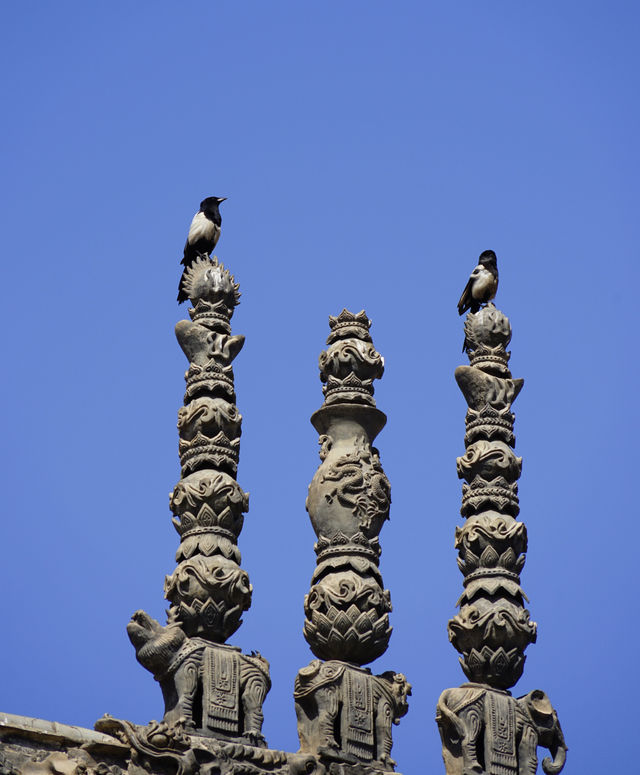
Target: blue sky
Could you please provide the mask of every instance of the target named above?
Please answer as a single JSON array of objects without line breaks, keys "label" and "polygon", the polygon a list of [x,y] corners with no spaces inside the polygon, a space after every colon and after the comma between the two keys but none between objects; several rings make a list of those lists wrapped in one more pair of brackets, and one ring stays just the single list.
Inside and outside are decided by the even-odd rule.
[{"label": "blue sky", "polygon": [[163,714],[159,688],[135,660],[124,626],[138,607],[164,619],[163,577],[172,571],[178,538],[171,525],[167,496],[179,477],[176,424],[186,363],[172,331],[187,310],[174,304],[181,252],[189,222],[202,196],[226,195],[218,257],[233,270],[244,295],[232,323],[248,340],[235,365],[238,402],[244,421],[238,481],[252,496],[239,547],[254,587],[253,605],[231,643],[261,651],[271,662],[273,687],[265,705],[265,733],[272,748],[297,749],[292,690],[295,673],[312,658],[302,635],[302,602],[314,568],[313,535],[304,507],[307,486],[317,466],[317,436],[307,419],[323,401],[316,363],[333,313],[365,308],[387,369],[375,396],[390,420],[377,442],[393,493],[391,521],[382,531],[382,572],[394,604],[391,647],[372,667],[405,672],[414,687],[410,713],[395,730],[394,756],[401,772],[444,772],[434,714],[438,693],[465,680],[445,631],[462,587],[452,542],[461,498],[454,460],[463,452],[465,403],[454,382],[463,334],[455,303],[480,251],[497,251],[502,280],[497,302],[513,322],[512,372],[527,381],[516,403],[517,452],[525,458],[519,492],[530,545],[522,582],[540,632],[515,693],[543,688],[558,710],[570,750],[567,773],[628,770],[632,749],[616,742],[635,711],[637,499],[632,497],[638,428],[636,350],[640,172],[638,5],[632,2],[271,2],[5,3],[2,9],[2,240],[4,304],[2,584],[4,599],[1,710],[90,727],[103,712],[142,723]]}]

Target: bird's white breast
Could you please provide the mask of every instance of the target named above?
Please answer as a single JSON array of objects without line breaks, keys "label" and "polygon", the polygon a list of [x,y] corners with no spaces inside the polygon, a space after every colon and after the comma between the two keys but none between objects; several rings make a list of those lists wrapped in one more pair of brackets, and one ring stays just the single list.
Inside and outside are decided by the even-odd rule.
[{"label": "bird's white breast", "polygon": [[188,235],[188,243],[193,244],[201,239],[214,240],[215,233],[219,231],[218,227],[201,212],[197,212],[191,223]]},{"label": "bird's white breast", "polygon": [[488,270],[481,266],[477,266],[474,270],[472,274],[473,281],[471,290],[472,296],[475,300],[479,300],[483,301],[492,297],[496,289],[496,280],[492,273]]}]

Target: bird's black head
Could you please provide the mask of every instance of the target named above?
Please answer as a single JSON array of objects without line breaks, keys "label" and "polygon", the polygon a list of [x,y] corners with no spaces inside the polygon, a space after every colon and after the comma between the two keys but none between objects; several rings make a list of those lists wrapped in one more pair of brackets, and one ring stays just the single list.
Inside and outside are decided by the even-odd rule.
[{"label": "bird's black head", "polygon": [[227,199],[224,197],[220,197],[212,196],[204,199],[200,204],[200,210],[204,212],[204,211],[209,210],[217,210],[219,204]]},{"label": "bird's black head", "polygon": [[491,264],[496,266],[497,262],[497,258],[495,252],[492,250],[485,250],[480,254],[479,259],[479,263],[483,265]]}]

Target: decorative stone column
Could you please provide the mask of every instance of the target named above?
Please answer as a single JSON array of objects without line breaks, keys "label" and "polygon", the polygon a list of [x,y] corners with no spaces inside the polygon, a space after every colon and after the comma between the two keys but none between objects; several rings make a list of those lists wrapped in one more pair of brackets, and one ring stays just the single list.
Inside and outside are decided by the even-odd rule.
[{"label": "decorative stone column", "polygon": [[519,510],[517,481],[521,472],[522,459],[513,450],[515,444],[513,404],[525,381],[513,378],[509,370],[511,327],[508,318],[491,303],[466,316],[464,348],[471,365],[456,368],[455,378],[468,404],[465,439],[466,453],[457,460],[458,475],[463,481],[461,514],[467,519],[463,527],[456,528],[455,545],[459,552],[458,565],[464,577],[464,591],[459,601],[460,611],[449,623],[449,639],[460,655],[461,666],[470,683],[444,691],[438,702],[436,719],[439,726],[447,775],[474,773],[492,775],[533,775],[537,767],[537,745],[548,747],[554,759],[545,758],[542,764],[545,773],[558,773],[563,767],[567,750],[557,716],[546,694],[538,689],[516,700],[509,691],[523,674],[526,646],[536,641],[536,627],[523,603],[527,598],[520,585],[520,574],[525,562],[527,535],[524,523],[516,520]]},{"label": "decorative stone column", "polygon": [[239,740],[264,747],[262,704],[270,687],[269,665],[257,652],[247,656],[236,647],[224,643],[240,626],[242,613],[250,608],[252,588],[247,573],[241,567],[237,541],[250,500],[236,480],[242,419],[236,406],[232,362],[244,345],[244,336],[231,335],[230,319],[239,300],[238,284],[218,260],[203,256],[186,269],[183,285],[194,307],[189,310],[191,321],[181,320],[176,327],[176,337],[188,360],[184,406],[178,411],[178,424],[181,477],[170,498],[173,523],[180,537],[176,570],[165,580],[165,595],[170,604],[167,626],[163,627],[143,611],[135,612],[127,629],[140,663],[154,674],[161,687],[165,703],[164,722],[169,725],[182,724],[187,732],[227,740]]},{"label": "decorative stone column", "polygon": [[387,419],[375,406],[373,381],[383,375],[383,357],[375,350],[369,333],[370,321],[363,310],[356,315],[345,310],[338,316],[329,318],[331,332],[327,340],[328,348],[320,355],[319,364],[325,399],[323,406],[310,418],[319,436],[321,464],[310,485],[306,506],[318,540],[315,546],[317,561],[310,591],[304,601],[304,635],[317,659],[297,674],[294,692],[301,752],[317,755],[335,770],[345,764],[367,764],[373,769],[392,770],[395,764],[390,756],[392,744],[391,727],[408,711],[407,697],[412,691],[404,676],[389,671],[375,677],[365,665],[385,653],[390,637],[389,615],[391,608],[389,591],[384,589],[379,567],[380,547],[378,537],[383,524],[389,518],[390,486],[373,443]]}]

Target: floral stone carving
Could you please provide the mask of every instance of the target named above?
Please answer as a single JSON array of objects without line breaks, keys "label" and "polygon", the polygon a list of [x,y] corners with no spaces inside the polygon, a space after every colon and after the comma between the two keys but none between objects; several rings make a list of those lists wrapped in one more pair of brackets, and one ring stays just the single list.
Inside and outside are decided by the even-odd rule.
[{"label": "floral stone carving", "polygon": [[527,549],[526,525],[516,520],[520,509],[517,485],[523,460],[515,455],[512,406],[525,381],[512,378],[508,365],[510,354],[506,350],[512,335],[509,319],[490,302],[475,313],[466,314],[464,347],[471,365],[457,367],[454,376],[468,404],[465,439],[466,453],[457,460],[458,475],[463,481],[461,514],[467,519],[463,527],[456,528],[455,545],[459,552],[458,565],[464,577],[464,591],[458,601],[459,613],[448,623],[449,640],[461,655],[460,664],[471,683],[443,692],[438,703],[436,720],[439,726],[447,775],[533,775],[537,767],[537,745],[547,746],[553,756],[542,761],[545,773],[558,773],[563,767],[567,750],[557,716],[545,694],[538,690],[516,700],[508,691],[521,677],[525,662],[525,649],[536,640],[537,629],[525,606],[526,596],[519,583]]},{"label": "floral stone carving", "polygon": [[184,405],[178,412],[179,450],[182,476],[170,497],[173,522],[181,541],[176,555],[177,567],[165,580],[165,595],[170,604],[167,626],[162,626],[141,610],[135,613],[127,628],[139,662],[152,673],[161,686],[165,704],[164,725],[182,724],[188,733],[228,740],[241,740],[251,745],[266,746],[261,730],[263,721],[262,704],[270,686],[269,665],[257,652],[247,656],[224,642],[240,627],[242,614],[250,607],[252,589],[247,572],[241,568],[237,541],[250,500],[235,479],[238,464],[242,418],[236,406],[232,363],[244,344],[244,337],[231,335],[230,319],[239,300],[238,284],[217,259],[202,255],[185,272],[184,286],[194,306],[189,311],[191,321],[180,321],[175,328],[178,341],[189,361]]},{"label": "floral stone carving", "polygon": [[319,364],[325,402],[311,419],[319,435],[321,464],[310,484],[306,507],[316,535],[317,563],[310,590],[304,600],[304,635],[317,659],[298,673],[294,692],[301,750],[335,762],[367,764],[382,770],[393,770],[391,727],[407,710],[406,698],[411,689],[403,675],[390,672],[375,677],[363,666],[385,653],[391,633],[389,617],[392,608],[389,591],[384,589],[379,567],[380,547],[378,537],[391,508],[390,486],[373,443],[387,419],[375,406],[373,381],[383,374],[383,359],[374,348],[369,332],[370,322],[364,311],[354,314],[345,310],[338,316],[329,318],[331,332],[327,340],[328,348],[320,355]]}]

